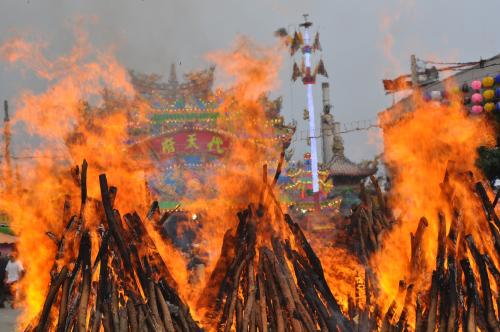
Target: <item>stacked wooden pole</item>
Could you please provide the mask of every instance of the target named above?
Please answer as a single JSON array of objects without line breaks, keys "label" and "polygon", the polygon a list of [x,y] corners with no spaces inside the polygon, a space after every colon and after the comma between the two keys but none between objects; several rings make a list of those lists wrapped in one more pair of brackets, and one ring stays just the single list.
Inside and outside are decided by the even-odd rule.
[{"label": "stacked wooden pole", "polygon": [[[348,322],[327,284],[320,261],[309,244],[298,224],[294,223],[289,215],[282,213],[272,189],[279,174],[279,170],[272,184],[267,184],[267,169],[264,165],[263,191],[260,196],[260,202],[238,213],[239,223],[235,233],[229,230],[224,238],[221,255],[202,295],[198,306],[206,308],[206,324],[219,331],[311,331],[349,331]],[[277,220],[271,220],[271,209],[278,212]],[[279,222],[283,227],[278,227]]]},{"label": "stacked wooden pole", "polygon": [[[366,305],[363,309],[353,308],[359,312],[357,319],[349,319],[353,331],[466,331],[500,331],[500,271],[498,267],[500,261],[499,238],[500,222],[495,209],[496,199],[490,200],[482,183],[469,183],[470,190],[476,193],[472,195],[482,203],[485,219],[489,229],[489,234],[481,234],[481,242],[492,243],[491,250],[480,248],[472,235],[466,233],[463,216],[453,197],[453,189],[448,181],[449,175],[447,171],[442,187],[442,193],[449,201],[452,211],[452,217],[448,228],[444,213],[438,212],[435,218],[438,230],[436,264],[429,278],[430,289],[422,289],[415,292],[414,285],[423,282],[425,266],[422,243],[430,221],[423,217],[420,221],[414,234],[410,234],[411,238],[411,254],[408,274],[400,281],[398,294],[383,315],[379,307],[370,304],[370,297],[378,293],[376,285],[371,284],[370,274],[366,276]],[[408,321],[409,310],[415,310],[415,321]],[[470,182],[470,175],[461,174],[462,180]],[[476,223],[484,223],[483,216],[478,215]]]},{"label": "stacked wooden pole", "polygon": [[369,192],[363,183],[360,184],[360,192],[361,204],[354,207],[348,221],[347,230],[347,241],[350,245],[351,249],[358,255],[363,263],[367,264],[370,256],[375,252],[379,250],[382,241],[385,234],[390,231],[395,221],[386,201],[386,198],[382,192],[378,182],[376,178],[372,176],[370,178],[374,191],[373,195]]},{"label": "stacked wooden pole", "polygon": [[[81,188],[82,203],[79,216],[73,216],[68,219],[66,227],[61,235],[49,234],[56,242],[58,246],[57,256],[51,274],[51,283],[40,315],[27,327],[25,331],[99,331],[114,332],[161,331],[171,332],[178,331],[202,331],[191,316],[189,309],[178,296],[175,282],[172,278],[165,263],[159,254],[142,221],[137,213],[126,214],[123,218],[113,205],[116,194],[116,188],[108,186],[105,174],[100,175],[101,201],[93,200],[87,197],[86,178],[86,161],[80,171],[76,172]],[[85,219],[85,209],[90,206],[96,209],[96,214],[102,219],[97,223],[91,223]],[[99,241],[99,249],[92,263],[92,241]],[[89,224],[100,224],[99,230],[88,229]],[[70,210],[68,204],[65,204],[65,218]]]}]

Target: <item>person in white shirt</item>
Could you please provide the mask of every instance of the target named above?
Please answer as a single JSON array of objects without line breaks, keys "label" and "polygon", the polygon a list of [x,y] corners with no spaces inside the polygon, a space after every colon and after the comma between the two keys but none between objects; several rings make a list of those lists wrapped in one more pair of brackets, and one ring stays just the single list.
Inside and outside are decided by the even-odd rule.
[{"label": "person in white shirt", "polygon": [[17,260],[14,254],[11,254],[8,262],[5,268],[5,284],[8,289],[10,289],[12,298],[12,308],[16,294],[17,282],[23,277],[24,273],[24,268],[21,261]]}]

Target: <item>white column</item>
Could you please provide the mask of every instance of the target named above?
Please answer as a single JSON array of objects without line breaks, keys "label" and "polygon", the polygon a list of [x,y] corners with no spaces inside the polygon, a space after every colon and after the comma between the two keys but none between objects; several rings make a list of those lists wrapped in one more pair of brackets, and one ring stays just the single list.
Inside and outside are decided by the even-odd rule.
[{"label": "white column", "polygon": [[[313,192],[316,193],[319,191],[318,170],[317,140],[315,136],[316,135],[315,122],[315,116],[313,94],[313,85],[311,81],[306,84],[307,90],[307,105],[309,116],[309,132],[311,148],[311,164],[312,176]],[[305,57],[305,61],[306,71],[311,72],[311,55],[309,31],[305,27],[304,36],[304,43],[308,48],[304,55]]]}]

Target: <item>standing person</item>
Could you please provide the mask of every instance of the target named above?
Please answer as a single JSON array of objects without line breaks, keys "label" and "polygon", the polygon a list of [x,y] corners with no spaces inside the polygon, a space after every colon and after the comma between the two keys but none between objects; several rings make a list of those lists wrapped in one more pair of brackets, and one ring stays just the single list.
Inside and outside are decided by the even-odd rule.
[{"label": "standing person", "polygon": [[21,262],[16,258],[17,255],[14,251],[9,257],[9,261],[6,266],[5,269],[6,274],[5,279],[6,288],[10,289],[12,300],[11,306],[14,307],[14,302],[16,295],[16,290],[18,281],[23,277],[24,272],[24,268]]},{"label": "standing person", "polygon": [[8,293],[7,287],[5,282],[6,278],[6,266],[9,260],[6,255],[4,255],[0,253],[0,308],[4,308],[5,307],[4,303],[6,299],[6,297]]}]

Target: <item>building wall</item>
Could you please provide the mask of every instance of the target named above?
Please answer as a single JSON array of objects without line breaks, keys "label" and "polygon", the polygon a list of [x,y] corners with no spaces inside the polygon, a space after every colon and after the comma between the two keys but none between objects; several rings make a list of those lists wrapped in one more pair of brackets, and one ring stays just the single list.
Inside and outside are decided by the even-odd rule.
[{"label": "building wall", "polygon": [[[464,70],[444,79],[421,87],[423,93],[435,91],[441,91],[446,90],[446,85],[451,84],[461,86],[465,83],[469,83],[474,80],[481,80],[488,75],[493,77],[500,73],[500,54],[484,61],[483,67],[477,65],[469,69]],[[388,124],[387,121],[391,122],[396,121],[399,117],[401,112],[407,112],[412,110],[412,98],[411,95],[405,98],[404,98],[383,112],[379,113],[379,118],[383,123],[381,124]]]}]

